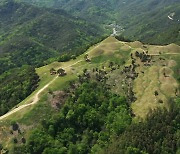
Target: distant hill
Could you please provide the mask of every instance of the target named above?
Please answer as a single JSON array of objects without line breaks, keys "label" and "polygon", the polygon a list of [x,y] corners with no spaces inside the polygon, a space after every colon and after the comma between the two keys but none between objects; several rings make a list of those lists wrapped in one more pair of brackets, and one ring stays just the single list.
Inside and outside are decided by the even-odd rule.
[{"label": "distant hill", "polygon": [[[118,19],[118,23],[125,27],[125,31],[124,31],[123,35],[127,36],[131,39],[135,40],[137,39],[146,43],[155,44],[168,44],[173,42],[179,44],[180,44],[180,36],[179,32],[180,28],[180,2],[177,0],[167,1],[169,0],[158,0],[160,1],[152,0],[145,1],[137,0],[130,0],[123,4],[125,5],[119,9]],[[168,16],[173,13],[173,20],[169,20]]]},{"label": "distant hill", "polygon": [[[23,0],[23,1],[31,3],[35,5],[42,6],[46,6],[56,8],[60,8],[65,10],[74,15],[78,16],[96,23],[104,24],[108,24],[114,21],[119,25],[123,27],[126,30],[121,34],[133,40],[138,40],[142,41],[146,43],[155,44],[168,44],[173,42],[179,44],[180,44],[180,36],[179,32],[180,28],[180,2],[177,0],[158,0],[160,1],[154,0],[143,1],[141,0],[125,0],[127,1],[121,0],[90,0],[92,1],[84,0],[67,0],[69,1],[63,0],[49,0],[45,2],[40,0],[32,1],[34,0]],[[173,14],[173,20],[167,17]]]},{"label": "distant hill", "polygon": [[88,46],[92,42],[104,34],[101,29],[94,25],[90,24],[83,20],[74,17],[68,14],[64,11],[58,9],[54,10],[55,9],[40,8],[27,4],[23,3],[15,2],[11,0],[0,1],[0,65],[2,66],[0,69],[0,73],[4,72],[6,68],[7,69],[21,66],[25,64],[34,65],[39,66],[44,64],[44,61],[52,57],[57,57],[63,52],[70,52],[75,54],[81,51],[80,48]]},{"label": "distant hill", "polygon": [[23,1],[37,6],[44,7],[56,8],[60,8],[76,16],[80,17],[92,22],[97,23],[104,23],[109,21],[111,15],[112,17],[112,12],[113,10],[112,5],[114,2],[115,1],[111,2],[111,0],[89,0],[91,1],[85,0],[75,0],[77,1],[71,0],[49,0],[43,1],[39,0],[33,1],[35,0],[15,0],[18,1]]}]

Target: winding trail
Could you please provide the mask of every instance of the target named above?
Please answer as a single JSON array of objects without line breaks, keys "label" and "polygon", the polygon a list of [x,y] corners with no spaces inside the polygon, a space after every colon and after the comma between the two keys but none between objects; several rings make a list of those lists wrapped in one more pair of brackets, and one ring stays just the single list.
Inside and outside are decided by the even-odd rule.
[{"label": "winding trail", "polygon": [[[33,101],[31,103],[22,105],[16,108],[11,111],[10,111],[4,115],[0,117],[0,120],[2,120],[11,115],[14,113],[15,113],[23,109],[32,105],[36,104],[40,99],[39,97],[41,93],[51,85],[58,77],[57,75],[56,77],[53,77],[55,78],[48,83],[42,88],[32,97]],[[64,69],[68,68],[74,65],[75,65],[80,62],[84,60],[80,60],[68,66],[63,68]]]},{"label": "winding trail", "polygon": [[150,56],[154,56],[167,55],[179,55],[180,53],[164,53],[162,54],[149,54]]},{"label": "winding trail", "polygon": [[[4,115],[0,117],[0,121],[1,121],[11,115],[25,108],[33,105],[37,103],[38,103],[38,102],[40,99],[40,94],[52,84],[58,77],[59,76],[57,76],[52,79],[52,80],[39,90],[37,92],[33,97],[32,95],[32,102],[27,104],[21,105],[18,107],[10,111]],[[97,44],[96,46],[86,53],[89,53],[93,51],[95,49],[99,47],[104,44],[109,44],[107,43],[102,43],[104,42]],[[84,60],[80,60],[72,64],[65,67],[62,68],[65,69],[66,69],[72,66],[77,64],[78,63],[82,62]],[[123,41],[119,42],[112,42],[115,43],[119,43],[117,44],[123,43],[121,44],[127,45],[131,48],[129,49],[133,49],[132,47],[125,42],[121,42]],[[159,54],[151,54],[149,55],[155,56],[159,56]],[[180,54],[180,53],[164,53],[167,54]],[[26,102],[30,100],[28,100],[24,103],[28,103]],[[111,41],[110,43],[112,43]]]},{"label": "winding trail", "polygon": [[[32,98],[33,100],[32,102],[27,104],[21,105],[18,107],[10,111],[2,116],[0,116],[0,121],[4,120],[4,119],[13,114],[25,108],[33,105],[37,103],[38,103],[38,102],[40,99],[40,97],[39,97],[41,93],[51,85],[51,84],[59,77],[57,76],[55,77],[48,83],[42,88],[39,90],[38,91]],[[65,67],[62,68],[65,69],[66,69],[72,66],[77,64],[78,63],[82,62],[84,60],[80,60],[72,64]],[[101,43],[97,45],[94,47],[94,48],[87,52],[88,53],[89,53],[100,46],[101,44]],[[28,103],[26,102],[30,100],[28,100],[24,103]]]}]

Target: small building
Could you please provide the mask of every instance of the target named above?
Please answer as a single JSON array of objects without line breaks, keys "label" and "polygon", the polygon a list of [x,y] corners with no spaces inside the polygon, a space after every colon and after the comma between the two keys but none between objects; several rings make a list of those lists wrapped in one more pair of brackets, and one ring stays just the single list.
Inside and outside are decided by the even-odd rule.
[{"label": "small building", "polygon": [[50,74],[53,75],[57,74],[57,71],[53,68],[50,69]]},{"label": "small building", "polygon": [[87,53],[84,57],[85,61],[87,62],[91,62],[91,60],[88,56],[88,55]]},{"label": "small building", "polygon": [[57,72],[57,73],[59,76],[63,76],[67,75],[67,74],[64,69],[60,68]]}]

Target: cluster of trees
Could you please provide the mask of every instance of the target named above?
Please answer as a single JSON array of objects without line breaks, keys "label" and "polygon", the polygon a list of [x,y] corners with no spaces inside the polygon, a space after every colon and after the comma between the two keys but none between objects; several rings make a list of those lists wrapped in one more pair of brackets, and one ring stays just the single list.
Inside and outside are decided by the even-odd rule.
[{"label": "cluster of trees", "polygon": [[114,37],[116,38],[116,39],[120,41],[128,42],[132,42],[133,41],[129,39],[124,37],[125,36],[119,35]]},{"label": "cluster of trees", "polygon": [[37,74],[36,73],[34,68],[29,66],[22,66],[24,67],[12,69],[0,75],[0,115],[3,115],[24,99],[36,89],[38,85],[39,78]]},{"label": "cluster of trees", "polygon": [[144,153],[154,154],[158,154],[162,153],[163,154],[168,153],[175,154],[179,152],[180,152],[180,133],[179,129],[180,119],[180,111],[179,113],[180,108],[179,103],[180,105],[180,98],[175,105],[174,101],[169,103],[171,103],[169,109],[170,110],[164,109],[159,109],[152,113],[147,117],[146,121],[138,123],[132,123],[128,129],[125,132],[115,139],[113,141],[106,150],[106,152],[110,154],[129,153],[146,154]]},{"label": "cluster of trees", "polygon": [[66,102],[57,115],[55,115],[50,119],[42,121],[42,128],[34,130],[31,134],[25,146],[17,147],[15,152],[18,153],[23,151],[26,153],[80,153],[84,154],[92,152],[93,153],[99,151],[104,147],[108,145],[111,137],[119,135],[124,132],[126,128],[131,122],[131,117],[129,112],[129,108],[124,97],[112,94],[108,89],[105,84],[98,82],[84,82],[77,87],[74,92],[71,93]]}]

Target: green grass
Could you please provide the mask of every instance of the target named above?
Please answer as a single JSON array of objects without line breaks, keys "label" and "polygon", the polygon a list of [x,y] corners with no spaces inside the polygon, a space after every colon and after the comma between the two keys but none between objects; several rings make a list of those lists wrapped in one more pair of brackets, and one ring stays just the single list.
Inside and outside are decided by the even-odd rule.
[{"label": "green grass", "polygon": [[[51,89],[50,90],[54,91],[63,90],[66,88],[67,88],[67,87],[69,83],[69,81],[75,80],[78,79],[77,75],[73,74],[69,74],[71,75],[67,75],[66,77],[61,77],[58,79],[53,83],[52,84],[50,87],[51,88],[48,88],[48,90]],[[44,91],[45,94],[47,91]]]},{"label": "green grass", "polygon": [[[42,88],[56,77],[56,75],[50,75],[50,69],[53,68],[57,69],[61,67],[67,71],[67,75],[63,77],[59,77],[48,87],[40,94],[40,100],[35,105],[29,106],[17,112],[10,116],[4,121],[0,123],[0,127],[1,129],[4,125],[8,131],[9,124],[12,120],[17,121],[24,126],[30,126],[34,127],[38,126],[40,122],[44,119],[48,118],[49,115],[52,115],[55,110],[51,108],[49,100],[49,91],[58,91],[63,90],[68,87],[70,81],[78,79],[78,75],[83,73],[83,69],[87,69],[92,70],[92,68],[102,68],[102,66],[107,67],[111,61],[115,63],[120,65],[120,70],[113,71],[110,75],[108,81],[111,85],[116,83],[115,87],[112,87],[113,92],[121,95],[125,94],[122,89],[122,81],[125,76],[121,76],[119,72],[123,69],[124,65],[128,65],[130,61],[130,53],[135,52],[136,48],[129,49],[127,50],[123,50],[123,47],[129,45],[118,41],[111,37],[109,37],[104,41],[92,47],[85,53],[73,60],[66,62],[61,63],[57,62],[38,68],[36,70],[41,80],[40,80],[38,89],[18,105],[26,104],[31,102],[34,95]],[[138,71],[144,70],[145,74],[140,74],[138,78],[133,82],[134,87],[133,90],[137,98],[137,100],[132,105],[133,112],[139,117],[144,118],[148,113],[150,109],[155,109],[158,107],[167,107],[166,103],[173,91],[172,82],[167,80],[162,79],[162,74],[161,69],[163,68],[162,64],[158,60],[159,57],[156,57],[157,62],[155,62],[149,69],[141,65]],[[174,55],[163,55],[160,57],[165,57],[167,62],[171,59],[176,61],[177,65],[170,69],[175,72],[170,78],[174,80],[173,75],[177,78],[176,70],[180,69],[180,56]],[[88,54],[91,59],[90,63],[84,61],[84,54]],[[0,138],[6,140],[10,137],[8,133],[5,135],[0,134]],[[155,90],[159,90],[159,95],[157,98],[153,95]],[[157,100],[161,99],[165,102],[163,104],[159,104]],[[167,93],[162,85],[165,85],[165,87],[169,87]],[[103,52],[97,54],[97,51],[101,50],[103,48]],[[26,133],[26,135],[30,131],[28,127]],[[115,50],[109,53],[110,49],[114,49]],[[152,48],[152,46],[148,46],[148,50]],[[118,44],[115,47],[111,44]],[[79,61],[79,63],[75,63]],[[67,67],[71,65],[71,67]]]},{"label": "green grass", "polygon": [[176,61],[176,65],[172,68],[174,72],[174,76],[178,81],[180,84],[180,54],[178,55],[172,55],[170,58]]},{"label": "green grass", "polygon": [[[53,63],[36,69],[37,72],[40,77],[41,81],[40,81],[38,89],[34,92],[29,97],[19,104],[19,105],[29,103],[31,102],[33,97],[39,90],[40,89],[55,78],[55,76],[51,75],[50,74],[49,70],[52,68],[58,69],[59,67],[66,68],[67,74],[67,76],[63,77],[59,77],[47,88],[40,94],[40,97],[44,97],[48,92],[49,90],[53,91],[62,90],[68,86],[69,81],[76,80],[78,79],[78,75],[82,73],[84,68],[89,69],[91,69],[97,67],[108,66],[109,62],[114,62],[115,64],[119,64],[122,68],[126,61],[126,65],[128,64],[130,57],[130,53],[135,51],[136,49],[134,46],[135,45],[139,47],[140,43],[137,42],[133,43],[124,44],[111,37],[109,37],[100,43],[92,47],[85,53],[78,57],[77,59],[68,61],[69,62],[55,62]],[[159,67],[157,71],[154,71],[156,70],[152,68],[148,70],[146,70],[147,77],[146,75],[144,76],[140,75],[134,85],[134,90],[137,96],[138,100],[137,99],[138,104],[142,102],[146,102],[148,98],[149,105],[142,103],[142,106],[147,106],[147,110],[148,110],[149,106],[152,106],[153,96],[153,90],[156,89],[161,89],[162,93],[162,99],[167,100],[164,98],[165,92],[160,87],[159,80],[159,76],[158,76],[160,68]],[[151,52],[154,48],[159,49],[166,51],[169,50],[169,46],[168,46],[161,47],[152,46],[148,46],[148,48]],[[90,63],[85,62],[84,59],[84,54],[88,54],[91,59]],[[129,45],[133,45],[133,50],[122,50],[123,47]],[[142,82],[147,90],[149,86],[151,88],[146,92],[144,88],[143,90]],[[138,110],[143,110],[143,108],[141,107],[137,107]],[[176,65],[176,69],[180,66],[178,65],[180,64]],[[103,48],[103,52],[96,52],[102,50]],[[179,57],[177,57],[176,61],[178,61]],[[146,115],[147,111],[145,111],[144,115]],[[67,68],[67,67],[71,65],[72,65],[71,67]],[[132,105],[135,106],[136,102]],[[142,67],[142,69],[147,69],[143,67]],[[81,62],[77,63],[76,62],[80,61]],[[154,81],[151,83],[152,79]],[[76,63],[77,64],[73,65],[74,63]],[[149,95],[149,97],[146,96]],[[108,52],[111,51],[113,52]],[[155,75],[150,75],[153,74]]]}]

